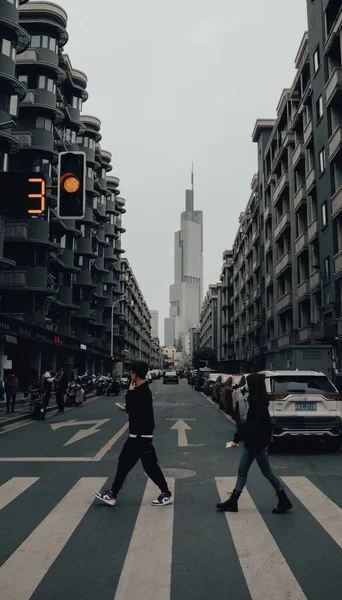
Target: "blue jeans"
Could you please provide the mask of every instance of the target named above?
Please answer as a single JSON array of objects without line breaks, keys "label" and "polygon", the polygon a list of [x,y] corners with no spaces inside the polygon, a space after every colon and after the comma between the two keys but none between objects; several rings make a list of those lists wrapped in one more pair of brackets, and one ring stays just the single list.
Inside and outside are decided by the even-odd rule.
[{"label": "blue jeans", "polygon": [[241,456],[238,471],[238,476],[235,488],[236,492],[242,492],[245,486],[249,470],[255,458],[262,473],[269,481],[275,490],[277,492],[282,490],[283,486],[280,480],[273,472],[269,462],[268,453],[268,446],[260,450],[255,450],[245,447]]}]

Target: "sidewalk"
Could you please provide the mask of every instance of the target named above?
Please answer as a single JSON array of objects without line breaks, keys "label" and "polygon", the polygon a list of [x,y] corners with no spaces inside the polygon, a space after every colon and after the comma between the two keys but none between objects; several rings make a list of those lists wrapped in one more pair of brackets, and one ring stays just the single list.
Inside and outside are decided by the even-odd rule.
[{"label": "sidewalk", "polygon": [[[33,419],[33,411],[30,411],[30,407],[28,405],[28,398],[24,398],[24,393],[19,393],[16,398],[15,413],[7,413],[6,405],[6,401],[0,401],[0,429],[5,426],[22,421],[28,419]],[[50,403],[47,412],[50,412],[58,408],[56,403],[54,394],[52,394],[50,399]],[[96,395],[95,393],[93,394],[87,395],[87,399],[92,397]]]}]

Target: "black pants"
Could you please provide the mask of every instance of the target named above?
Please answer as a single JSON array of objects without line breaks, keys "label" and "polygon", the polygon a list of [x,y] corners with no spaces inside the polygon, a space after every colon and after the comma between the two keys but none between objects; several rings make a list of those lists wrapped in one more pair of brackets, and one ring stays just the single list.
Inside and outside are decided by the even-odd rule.
[{"label": "black pants", "polygon": [[160,489],[163,494],[169,492],[167,483],[158,463],[156,452],[152,442],[152,438],[131,438],[129,437],[125,443],[120,454],[116,475],[112,487],[112,491],[116,496],[121,488],[128,474],[140,459],[146,473],[150,478]]},{"label": "black pants", "polygon": [[64,393],[61,391],[56,390],[55,393],[56,401],[58,408],[60,412],[64,412]]},{"label": "black pants", "polygon": [[44,398],[44,402],[46,409],[49,405],[49,403],[51,395],[51,390],[45,390]]},{"label": "black pants", "polygon": [[9,392],[6,392],[6,402],[7,410],[9,413],[10,407],[10,402],[11,404],[12,411],[14,411],[15,403],[16,399],[16,395],[15,393],[13,394]]}]

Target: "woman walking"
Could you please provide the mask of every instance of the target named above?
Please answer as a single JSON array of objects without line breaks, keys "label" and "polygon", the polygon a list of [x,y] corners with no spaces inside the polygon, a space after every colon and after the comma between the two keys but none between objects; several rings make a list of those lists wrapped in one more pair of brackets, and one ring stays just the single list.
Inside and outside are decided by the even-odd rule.
[{"label": "woman walking", "polygon": [[5,379],[5,387],[6,399],[7,413],[10,413],[10,404],[11,406],[11,412],[13,413],[15,412],[15,408],[16,396],[19,390],[18,380],[15,374],[11,370]]},{"label": "woman walking", "polygon": [[269,462],[268,449],[272,439],[272,435],[271,422],[268,407],[268,400],[264,378],[261,374],[252,374],[247,377],[247,382],[249,393],[248,398],[249,408],[246,420],[241,428],[235,435],[231,447],[235,449],[240,441],[244,442],[244,448],[240,460],[238,471],[238,476],[235,488],[228,500],[222,503],[218,503],[216,507],[219,511],[238,512],[238,500],[245,486],[249,470],[254,460],[255,459],[262,473],[269,481],[275,490],[278,497],[278,506],[272,510],[273,514],[282,514],[291,509],[292,505],[285,492],[282,482],[273,472]]}]

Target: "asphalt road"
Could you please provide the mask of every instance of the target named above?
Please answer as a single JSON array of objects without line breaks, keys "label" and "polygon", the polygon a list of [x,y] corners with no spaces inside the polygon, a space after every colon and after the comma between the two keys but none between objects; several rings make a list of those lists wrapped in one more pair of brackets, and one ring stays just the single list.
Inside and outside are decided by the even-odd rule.
[{"label": "asphalt road", "polygon": [[52,415],[44,422],[23,423],[0,436],[0,600],[7,600],[186,600],[288,600],[334,598],[342,598],[342,502],[341,453],[329,454],[319,447],[283,447],[273,450],[271,458],[275,470],[288,486],[295,510],[285,515],[271,515],[276,501],[273,490],[254,465],[251,470],[247,488],[241,497],[239,513],[229,515],[216,512],[215,504],[233,489],[241,449],[225,449],[225,442],[233,439],[234,425],[207,398],[191,389],[184,380],[178,385],[162,385],[160,380],[152,384],[156,420],[155,445],[161,465],[175,493],[174,506],[150,507],[150,501],[157,497],[158,491],[147,479],[140,464],[130,473],[115,508],[100,504],[93,498],[93,492],[111,484],[120,450],[127,435],[127,416],[114,407],[115,398],[101,398],[69,410],[63,416]]}]

